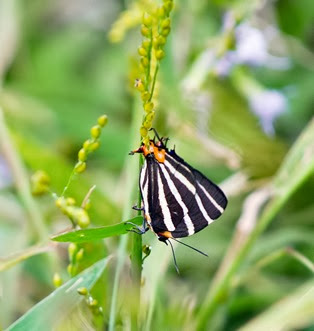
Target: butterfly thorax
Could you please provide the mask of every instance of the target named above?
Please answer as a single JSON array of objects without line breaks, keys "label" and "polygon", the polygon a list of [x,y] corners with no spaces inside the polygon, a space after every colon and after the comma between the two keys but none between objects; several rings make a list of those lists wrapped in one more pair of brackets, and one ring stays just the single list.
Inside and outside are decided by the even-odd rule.
[{"label": "butterfly thorax", "polygon": [[164,163],[166,154],[166,149],[162,146],[160,144],[156,144],[154,141],[150,141],[150,144],[148,148],[144,143],[136,152],[138,152],[143,153],[145,157],[148,157],[149,155],[153,155],[156,160],[161,163]]}]

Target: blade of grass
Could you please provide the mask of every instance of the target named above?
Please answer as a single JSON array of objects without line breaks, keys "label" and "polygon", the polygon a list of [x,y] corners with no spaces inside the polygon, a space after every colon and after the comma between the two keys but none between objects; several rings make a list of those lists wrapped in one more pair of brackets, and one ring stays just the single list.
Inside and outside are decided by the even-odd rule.
[{"label": "blade of grass", "polygon": [[54,247],[53,243],[48,245],[42,246],[37,245],[30,247],[18,253],[11,255],[6,258],[0,258],[0,272],[4,271],[25,260],[32,256],[44,253],[51,251]]},{"label": "blade of grass", "polygon": [[[233,276],[246,257],[255,241],[268,225],[290,197],[314,172],[314,120],[312,120],[304,130],[287,155],[272,184],[273,196],[266,205],[254,228],[249,231],[239,226],[236,231],[227,253],[211,285],[197,316],[197,330],[204,330],[222,301],[230,285],[230,281]],[[250,222],[254,222],[253,218]]]},{"label": "blade of grass", "polygon": [[85,287],[90,290],[102,274],[111,257],[108,257],[99,261],[75,277],[70,279],[67,283],[58,288],[47,297],[41,301],[9,327],[7,331],[38,330],[42,330],[53,329],[63,318],[67,316],[80,301],[84,298],[76,292],[79,287]]},{"label": "blade of grass", "polygon": [[2,109],[0,108],[0,148],[10,167],[18,194],[20,197],[28,214],[28,218],[27,218],[29,229],[31,230],[31,234],[39,241],[47,241],[48,235],[42,218],[38,208],[31,194],[28,177],[26,172],[13,143],[6,125]]},{"label": "blade of grass", "polygon": [[314,280],[311,280],[297,289],[291,294],[282,299],[248,323],[239,329],[239,331],[253,331],[276,330],[289,330],[302,329],[314,322]]}]

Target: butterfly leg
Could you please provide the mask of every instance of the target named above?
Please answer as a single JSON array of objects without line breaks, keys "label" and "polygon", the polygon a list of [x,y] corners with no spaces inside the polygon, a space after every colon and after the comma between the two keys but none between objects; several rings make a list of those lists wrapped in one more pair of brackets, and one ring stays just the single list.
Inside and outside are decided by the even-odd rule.
[{"label": "butterfly leg", "polygon": [[138,226],[137,224],[130,222],[126,222],[126,224],[134,225],[135,229],[131,229],[127,231],[132,232],[133,232],[141,235],[145,233],[149,230],[149,228],[146,223],[145,219],[143,219],[143,223],[142,226]]},{"label": "butterfly leg", "polygon": [[144,211],[144,208],[143,207],[139,207],[136,205],[135,205],[131,207],[133,208],[131,209],[138,211]]}]

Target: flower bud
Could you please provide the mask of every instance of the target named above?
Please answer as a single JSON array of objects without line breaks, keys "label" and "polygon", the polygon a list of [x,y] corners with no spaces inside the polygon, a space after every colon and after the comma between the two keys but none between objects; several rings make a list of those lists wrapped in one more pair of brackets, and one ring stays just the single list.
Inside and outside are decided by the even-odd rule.
[{"label": "flower bud", "polygon": [[96,139],[99,138],[99,137],[101,133],[101,127],[98,125],[96,125],[92,127],[90,133],[91,131],[91,134],[92,138]]},{"label": "flower bud", "polygon": [[72,261],[75,254],[78,248],[76,244],[74,243],[70,243],[68,247],[68,250],[69,260]]},{"label": "flower bud", "polygon": [[56,272],[57,273],[54,273],[53,279],[53,283],[56,288],[60,287],[62,284],[63,283],[61,278],[60,274]]},{"label": "flower bud", "polygon": [[141,59],[141,63],[144,68],[148,67],[149,65],[149,61],[147,57],[142,57]]},{"label": "flower bud", "polygon": [[88,294],[88,291],[86,287],[82,287],[77,289],[78,294],[83,295],[84,296]]},{"label": "flower bud", "polygon": [[146,137],[148,133],[148,130],[144,127],[142,126],[140,129],[140,134],[142,137]]},{"label": "flower bud", "polygon": [[169,28],[171,23],[170,18],[165,18],[167,19],[162,20],[161,25],[162,28]]},{"label": "flower bud", "polygon": [[138,52],[139,55],[144,56],[146,57],[148,53],[147,54],[147,50],[143,47],[139,47]]},{"label": "flower bud", "polygon": [[77,252],[76,257],[76,261],[78,261],[82,260],[82,259],[84,255],[84,249],[82,248]]},{"label": "flower bud", "polygon": [[90,151],[94,151],[99,148],[100,144],[100,142],[101,141],[97,140],[93,142],[92,142],[90,146]]},{"label": "flower bud", "polygon": [[86,140],[83,144],[83,148],[87,151],[88,151],[90,146],[92,142],[89,138],[88,140]]},{"label": "flower bud", "polygon": [[153,102],[148,102],[144,104],[144,110],[147,112],[151,112],[149,111],[153,110],[154,106]]},{"label": "flower bud", "polygon": [[165,52],[162,50],[160,49],[156,51],[155,54],[157,60],[161,60],[165,55]]},{"label": "flower bud", "polygon": [[78,160],[83,162],[86,161],[87,157],[87,154],[85,149],[83,147],[78,153]]},{"label": "flower bud", "polygon": [[165,8],[162,6],[158,8],[157,11],[157,15],[159,18],[163,18],[165,15]]},{"label": "flower bud", "polygon": [[161,34],[165,37],[167,37],[169,35],[170,31],[170,27],[162,29]]},{"label": "flower bud", "polygon": [[142,21],[143,23],[146,27],[150,27],[152,24],[152,18],[150,14],[146,12],[147,13],[144,13]]},{"label": "flower bud", "polygon": [[107,124],[108,120],[108,119],[107,115],[103,115],[99,117],[97,121],[100,126],[103,127]]},{"label": "flower bud", "polygon": [[86,163],[81,161],[79,161],[75,166],[74,168],[76,173],[81,173],[85,171],[86,167]]},{"label": "flower bud", "polygon": [[147,27],[144,25],[142,25],[141,28],[141,34],[145,37],[149,37],[151,32],[151,30]]},{"label": "flower bud", "polygon": [[148,91],[144,91],[141,95],[141,98],[144,102],[149,100],[150,96],[150,93]]},{"label": "flower bud", "polygon": [[149,40],[144,40],[142,43],[142,47],[146,50],[148,50],[151,44],[151,41]]},{"label": "flower bud", "polygon": [[70,206],[74,206],[76,202],[74,198],[70,197],[66,198],[66,205]]},{"label": "flower bud", "polygon": [[90,224],[90,219],[88,214],[85,209],[79,208],[81,209],[77,211],[76,215],[77,223],[81,228],[85,228],[89,226]]}]

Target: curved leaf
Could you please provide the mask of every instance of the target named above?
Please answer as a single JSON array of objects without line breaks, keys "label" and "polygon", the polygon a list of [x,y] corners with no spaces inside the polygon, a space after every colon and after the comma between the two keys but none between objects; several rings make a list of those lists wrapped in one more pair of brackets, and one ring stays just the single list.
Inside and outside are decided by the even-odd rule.
[{"label": "curved leaf", "polygon": [[52,329],[66,316],[70,313],[73,309],[84,297],[77,293],[77,289],[81,287],[85,287],[90,290],[102,274],[110,259],[110,257],[101,260],[79,274],[57,289],[44,299],[37,304],[8,328],[7,331],[47,330],[47,326]]},{"label": "curved leaf", "polygon": [[113,236],[120,235],[128,233],[134,226],[128,222],[130,222],[136,225],[141,225],[143,222],[143,216],[138,216],[133,218],[126,222],[119,223],[115,225],[92,228],[72,231],[61,234],[56,235],[51,237],[52,240],[60,242],[72,242],[79,243],[102,239]]}]

